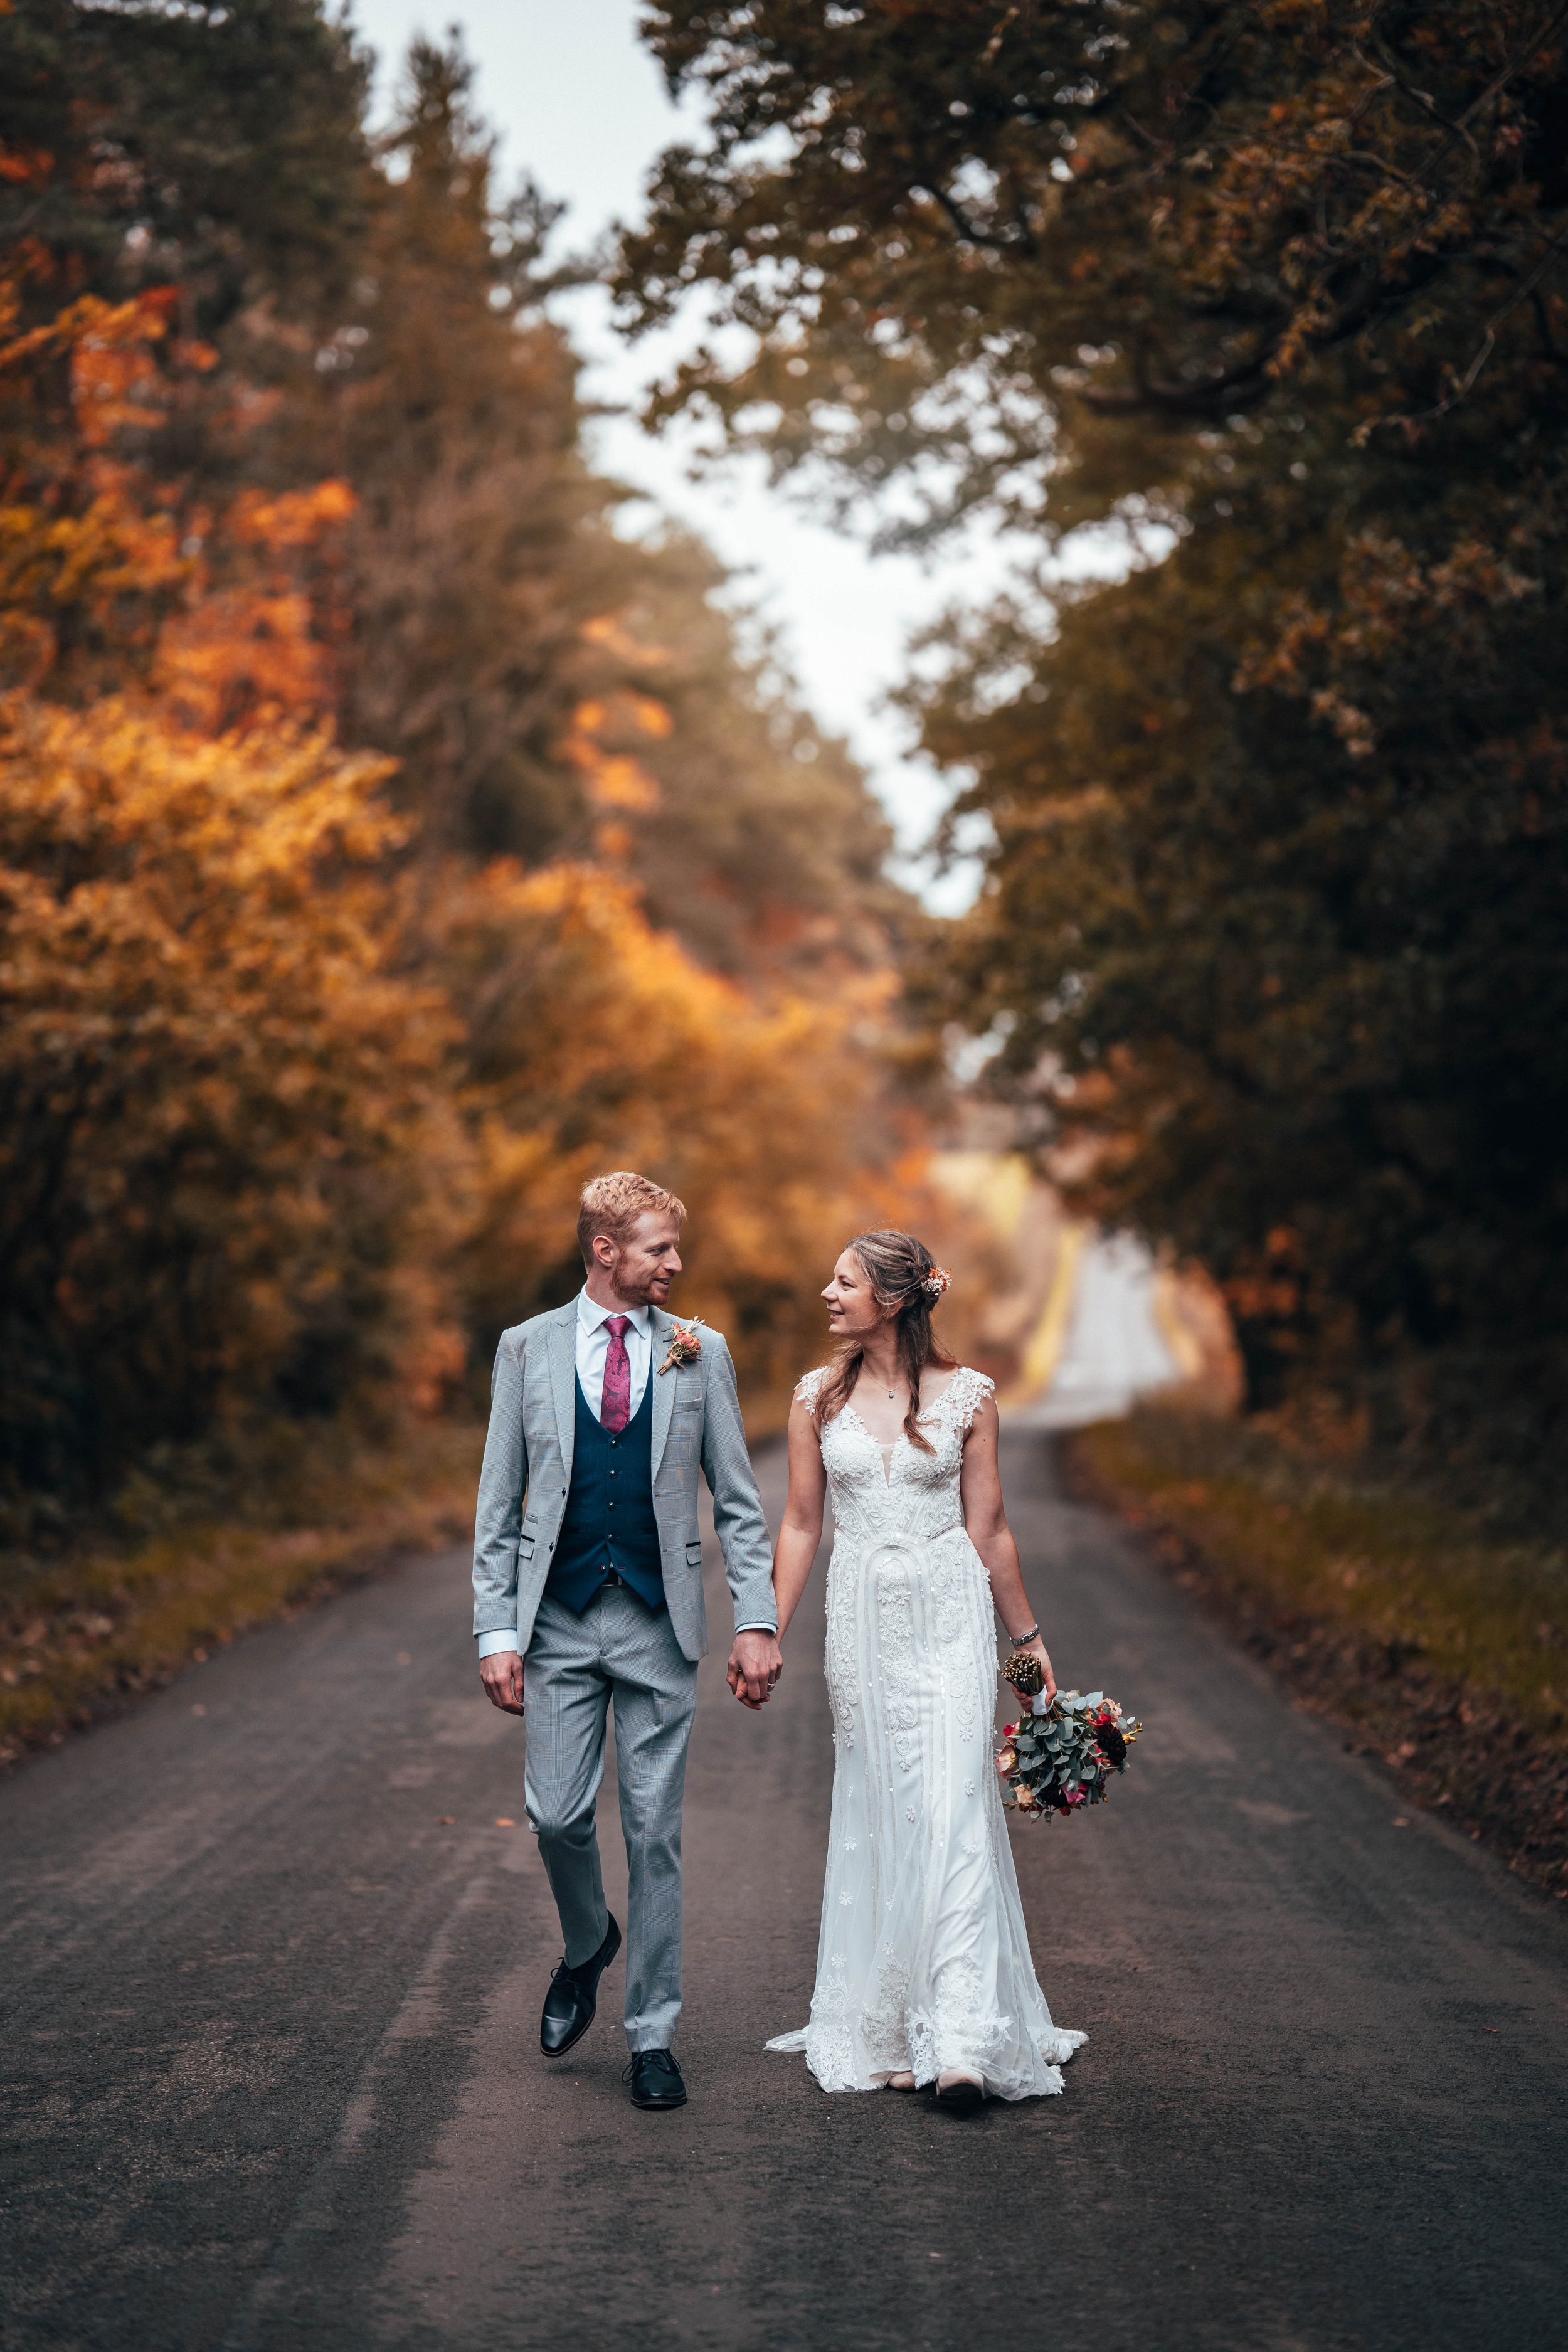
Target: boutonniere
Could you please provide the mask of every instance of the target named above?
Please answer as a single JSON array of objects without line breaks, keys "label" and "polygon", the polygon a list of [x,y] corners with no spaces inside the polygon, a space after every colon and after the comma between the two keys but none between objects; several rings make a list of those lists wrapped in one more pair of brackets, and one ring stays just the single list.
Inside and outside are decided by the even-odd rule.
[{"label": "boutonniere", "polygon": [[696,1362],[700,1355],[701,1344],[698,1328],[705,1319],[697,1316],[688,1324],[676,1322],[664,1361],[658,1368],[660,1376],[672,1368],[680,1369]]}]

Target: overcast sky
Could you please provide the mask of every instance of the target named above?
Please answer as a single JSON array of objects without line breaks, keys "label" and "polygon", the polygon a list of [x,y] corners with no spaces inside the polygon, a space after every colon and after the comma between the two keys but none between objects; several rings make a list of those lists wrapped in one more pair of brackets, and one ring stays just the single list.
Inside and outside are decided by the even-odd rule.
[{"label": "overcast sky", "polygon": [[[983,544],[946,552],[935,574],[910,558],[868,558],[855,541],[811,520],[786,493],[768,489],[759,467],[727,467],[721,479],[688,480],[689,449],[668,436],[654,441],[626,417],[596,425],[596,459],[604,469],[641,488],[709,541],[727,565],[749,573],[764,607],[784,626],[785,644],[813,710],[830,730],[845,734],[868,768],[909,852],[925,839],[944,797],[940,782],[910,754],[904,722],[878,706],[902,669],[902,647],[910,630],[957,597],[984,604],[1004,576],[1000,552]],[[440,33],[456,15],[477,65],[479,102],[502,136],[505,171],[529,170],[546,191],[572,207],[556,236],[562,249],[590,246],[611,222],[639,217],[647,167],[668,143],[700,135],[700,114],[677,111],[636,31],[636,0],[468,0],[431,7],[412,0],[353,0],[356,22],[382,60],[381,104],[413,32]],[[629,404],[672,360],[670,337],[627,349],[610,331],[604,296],[593,288],[557,305],[587,363],[586,395]],[[973,876],[958,873],[927,889],[932,905],[956,911],[973,891]]]}]

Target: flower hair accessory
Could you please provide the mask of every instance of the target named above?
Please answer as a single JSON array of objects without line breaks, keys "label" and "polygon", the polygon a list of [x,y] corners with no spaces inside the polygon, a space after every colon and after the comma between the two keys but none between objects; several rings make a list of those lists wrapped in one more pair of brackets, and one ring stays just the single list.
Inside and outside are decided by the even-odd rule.
[{"label": "flower hair accessory", "polygon": [[952,1284],[951,1270],[934,1265],[921,1278],[921,1286],[933,1303],[943,1296]]}]

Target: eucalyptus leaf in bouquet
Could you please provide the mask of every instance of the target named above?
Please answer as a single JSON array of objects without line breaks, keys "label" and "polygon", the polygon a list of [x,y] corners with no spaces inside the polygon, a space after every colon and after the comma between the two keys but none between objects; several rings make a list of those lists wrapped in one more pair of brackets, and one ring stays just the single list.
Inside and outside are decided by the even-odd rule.
[{"label": "eucalyptus leaf in bouquet", "polygon": [[1004,1743],[995,1759],[1005,1805],[1029,1817],[1055,1811],[1069,1818],[1075,1811],[1105,1801],[1111,1774],[1125,1771],[1128,1751],[1141,1734],[1141,1724],[1102,1693],[1058,1692],[1052,1700],[1035,1695],[1017,1722],[1004,1727]]}]

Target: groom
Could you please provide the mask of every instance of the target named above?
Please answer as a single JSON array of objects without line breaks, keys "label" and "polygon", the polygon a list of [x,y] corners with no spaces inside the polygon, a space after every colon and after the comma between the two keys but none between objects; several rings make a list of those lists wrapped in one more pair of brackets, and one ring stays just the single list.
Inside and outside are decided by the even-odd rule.
[{"label": "groom", "polygon": [[474,1580],[481,1679],[494,1706],[528,1717],[525,1801],[561,1918],[566,1949],[544,2000],[540,2045],[549,2057],[572,2050],[594,2020],[599,1979],[620,1948],[620,1929],[605,1906],[595,1823],[608,1706],[614,1697],[621,1817],[630,1870],[626,2015],[632,2103],[648,2110],[682,2106],[688,2095],[670,2045],[680,2006],[680,1823],[687,1746],[694,1710],[697,1662],[708,1647],[696,1494],[699,1465],[709,1484],[737,1622],[727,1680],[751,1708],[764,1704],[782,1669],[767,1529],[746,1449],[732,1364],[723,1338],[704,1325],[687,1332],[663,1309],[679,1258],[683,1203],[642,1176],[623,1171],[594,1180],[583,1192],[577,1230],[587,1276],[575,1300],[503,1332],[494,1367],[491,1412],[477,1507]]}]

